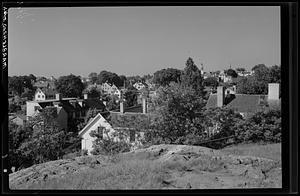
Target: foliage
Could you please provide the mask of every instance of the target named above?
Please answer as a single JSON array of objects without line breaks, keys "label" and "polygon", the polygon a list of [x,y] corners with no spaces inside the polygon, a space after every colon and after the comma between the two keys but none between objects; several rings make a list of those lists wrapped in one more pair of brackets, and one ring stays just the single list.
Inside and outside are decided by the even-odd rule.
[{"label": "foliage", "polygon": [[[216,107],[218,108],[210,108],[204,111],[203,115],[205,116],[204,123],[205,127],[207,127],[206,131],[208,140],[211,140],[223,138],[231,136],[235,134],[235,127],[234,127],[236,123],[241,121],[243,118],[240,114],[235,112],[231,109],[222,108]],[[222,148],[227,145],[228,141],[229,140],[219,140],[221,141],[206,143],[205,146],[213,148]]]},{"label": "foliage", "polygon": [[204,91],[203,80],[200,70],[198,68],[194,63],[193,59],[189,57],[186,63],[186,67],[185,67],[181,76],[182,85],[186,87],[191,87],[199,96],[203,96],[204,95]]},{"label": "foliage", "polygon": [[[96,138],[93,142],[93,149],[91,152],[91,154],[96,155],[102,154],[103,155],[111,155],[119,153],[126,152],[130,151],[131,145],[122,140],[118,141],[115,140],[108,135],[108,130],[105,129],[105,127],[99,127],[103,130],[102,135],[96,130],[91,131],[90,136]],[[108,137],[103,137],[103,133],[107,136]]]},{"label": "foliage", "polygon": [[137,99],[138,93],[136,89],[131,85],[129,85],[124,93],[124,97],[126,101],[125,103],[126,105],[124,106],[128,107],[133,106],[137,104]]},{"label": "foliage", "polygon": [[15,103],[9,103],[8,112],[10,113],[14,113],[21,110],[21,106]]},{"label": "foliage", "polygon": [[21,94],[21,98],[26,98],[28,100],[33,100],[35,93],[35,91],[33,89],[25,88],[23,93]]},{"label": "foliage", "polygon": [[270,109],[272,110],[261,111],[256,113],[244,121],[240,121],[240,122],[236,124],[235,129],[236,138],[236,142],[243,142],[247,141],[258,142],[262,141],[263,142],[273,142],[271,143],[281,142],[281,110],[276,110]]},{"label": "foliage", "polygon": [[97,73],[93,72],[89,74],[88,77],[90,80],[92,84],[96,83],[98,77]]},{"label": "foliage", "polygon": [[30,165],[32,163],[29,157],[25,156],[21,150],[20,149],[20,145],[21,147],[22,143],[29,139],[32,133],[32,129],[29,127],[25,127],[19,126],[12,122],[9,122],[9,128],[8,147],[9,151],[8,162],[9,169],[13,166],[17,169],[21,166],[26,162]]},{"label": "foliage", "polygon": [[76,76],[72,74],[71,74],[67,76],[62,76],[55,82],[56,90],[60,93],[65,97],[80,97],[84,88],[84,86],[79,76]]},{"label": "foliage", "polygon": [[182,144],[190,144],[195,143],[190,139],[200,138],[204,129],[201,124],[201,120],[203,117],[201,114],[201,110],[205,104],[203,100],[196,94],[195,90],[190,87],[185,87],[179,84],[172,82],[170,86],[162,87],[158,90],[158,97],[150,102],[150,109],[153,113],[150,123],[150,130],[146,132],[146,141],[155,144],[161,143]]},{"label": "foliage", "polygon": [[231,69],[229,69],[224,72],[229,76],[234,77],[232,78],[236,78],[238,75],[235,70]]},{"label": "foliage", "polygon": [[30,137],[26,141],[22,142],[18,149],[22,155],[30,159],[33,164],[41,163],[52,160],[55,160],[59,158],[63,155],[63,151],[66,142],[71,135],[70,133],[66,133],[65,131],[60,129],[57,125],[55,119],[57,116],[57,112],[55,107],[50,107],[44,109],[36,116],[31,119],[29,126],[33,128]]},{"label": "foliage", "polygon": [[114,84],[118,87],[119,87],[123,86],[124,82],[123,80],[122,82],[123,77],[121,78],[115,73],[114,73],[107,71],[103,70],[105,71],[101,71],[98,76],[97,83],[98,84],[102,84],[106,82],[111,83],[109,84]]},{"label": "foliage", "polygon": [[269,67],[268,67],[263,64],[258,64],[252,68],[252,71],[254,71],[254,75],[253,76],[243,77],[239,78],[237,82],[237,93],[248,94],[267,94],[268,92],[268,83],[281,83],[281,70],[280,66],[276,65]]},{"label": "foliage", "polygon": [[8,77],[8,91],[11,92],[16,95],[21,96],[21,95],[25,90],[25,88],[32,90],[34,89],[31,81],[32,77],[28,76],[24,75],[26,76],[18,76]]},{"label": "foliage", "polygon": [[106,107],[109,111],[111,110],[115,110],[119,108],[119,99],[117,95],[109,95],[111,96],[107,96],[105,100],[107,101]]},{"label": "foliage", "polygon": [[83,93],[87,93],[88,95],[88,97],[93,98],[99,98],[101,95],[101,91],[96,87],[98,86],[89,86],[83,90]]},{"label": "foliage", "polygon": [[216,77],[209,77],[205,79],[204,78],[203,85],[206,86],[217,87],[219,84],[219,79]]},{"label": "foliage", "polygon": [[153,82],[156,84],[164,86],[168,85],[171,82],[180,82],[180,78],[182,71],[177,69],[171,68],[166,68],[168,69],[163,69],[155,72],[153,78]]},{"label": "foliage", "polygon": [[268,92],[268,83],[265,83],[267,82],[257,80],[254,76],[249,76],[247,77],[240,77],[238,81],[237,82],[237,93],[244,94],[267,94]]}]

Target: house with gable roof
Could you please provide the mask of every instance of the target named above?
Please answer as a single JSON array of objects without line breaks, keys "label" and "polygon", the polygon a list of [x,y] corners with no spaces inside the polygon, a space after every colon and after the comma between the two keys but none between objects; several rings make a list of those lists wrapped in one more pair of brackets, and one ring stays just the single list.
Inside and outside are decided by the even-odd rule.
[{"label": "house with gable roof", "polygon": [[270,83],[268,86],[268,95],[262,95],[242,94],[232,93],[233,89],[229,89],[227,92],[223,86],[219,86],[217,89],[217,93],[213,94],[210,95],[205,108],[220,107],[230,108],[232,109],[237,112],[238,112],[244,116],[250,114],[257,112],[263,109],[269,105],[272,104],[280,104],[279,90],[279,84],[277,83]]},{"label": "house with gable roof", "polygon": [[[107,138],[111,138],[115,141],[124,141],[133,145],[133,149],[137,147],[142,145],[142,140],[144,137],[144,133],[142,127],[146,127],[149,123],[149,116],[147,112],[147,99],[145,96],[142,103],[135,106],[126,108],[123,101],[120,101],[120,108],[116,110],[110,112],[108,121],[100,112],[90,120],[86,126],[79,132],[79,136],[82,140],[82,144],[81,146],[82,150],[87,150],[89,155],[93,149],[92,144],[96,138],[90,136],[91,131],[96,130],[100,132],[99,134],[103,136],[103,139]],[[100,127],[105,127],[105,132],[104,130]],[[137,129],[137,127],[141,127],[142,129]]]}]

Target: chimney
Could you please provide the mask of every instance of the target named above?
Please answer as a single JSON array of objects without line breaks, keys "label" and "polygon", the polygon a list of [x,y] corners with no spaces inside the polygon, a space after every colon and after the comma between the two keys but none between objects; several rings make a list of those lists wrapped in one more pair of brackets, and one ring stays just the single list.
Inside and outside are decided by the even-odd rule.
[{"label": "chimney", "polygon": [[88,94],[86,93],[85,92],[84,97],[85,100],[88,99]]},{"label": "chimney", "polygon": [[269,83],[268,86],[268,100],[279,100],[279,83]]},{"label": "chimney", "polygon": [[124,113],[124,103],[121,99],[120,102],[120,113]]},{"label": "chimney", "polygon": [[225,95],[225,91],[223,86],[218,86],[217,89],[217,105],[218,107],[222,107],[224,105]]},{"label": "chimney", "polygon": [[57,93],[56,96],[56,100],[61,100],[62,99],[62,95],[59,93]]},{"label": "chimney", "polygon": [[143,97],[142,99],[142,103],[143,113],[146,114],[147,112],[147,102],[146,97]]}]

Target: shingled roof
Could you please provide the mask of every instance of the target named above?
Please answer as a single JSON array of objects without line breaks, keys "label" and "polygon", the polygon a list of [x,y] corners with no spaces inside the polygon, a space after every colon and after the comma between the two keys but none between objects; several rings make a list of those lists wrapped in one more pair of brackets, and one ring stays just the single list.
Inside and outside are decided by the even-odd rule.
[{"label": "shingled roof", "polygon": [[[265,95],[258,95],[240,94],[235,94],[225,98],[225,108],[230,108],[236,111],[244,113],[249,112],[247,113],[252,113],[256,112],[260,109],[262,105],[266,100],[267,96]],[[206,107],[206,108],[210,108],[217,107],[217,94],[211,94],[207,102]]]}]

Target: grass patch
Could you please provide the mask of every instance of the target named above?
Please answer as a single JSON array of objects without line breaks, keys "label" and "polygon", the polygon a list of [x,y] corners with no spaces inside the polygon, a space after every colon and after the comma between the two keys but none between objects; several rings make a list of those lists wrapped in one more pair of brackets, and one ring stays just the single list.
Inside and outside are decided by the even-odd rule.
[{"label": "grass patch", "polygon": [[97,190],[110,189],[157,189],[161,188],[162,182],[166,176],[159,164],[154,164],[153,161],[145,160],[138,160],[134,159],[128,160],[118,157],[113,158],[114,165],[113,163],[101,168],[97,168],[82,172],[79,174],[72,174],[65,177],[49,179],[48,180],[37,183],[30,184],[25,187],[19,187],[22,189],[66,189],[66,190],[79,189],[87,190],[92,189]]},{"label": "grass patch", "polygon": [[241,144],[228,147],[225,148],[221,150],[220,151],[226,154],[240,155],[243,156],[253,156],[271,159],[277,161],[281,162],[281,143],[269,144],[256,144],[250,143],[252,144]]}]

